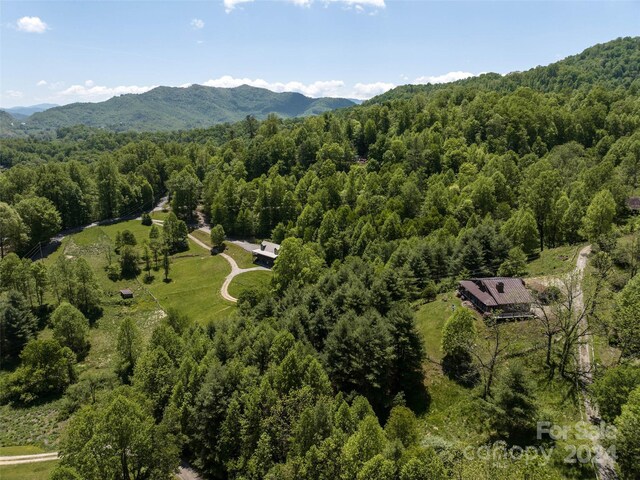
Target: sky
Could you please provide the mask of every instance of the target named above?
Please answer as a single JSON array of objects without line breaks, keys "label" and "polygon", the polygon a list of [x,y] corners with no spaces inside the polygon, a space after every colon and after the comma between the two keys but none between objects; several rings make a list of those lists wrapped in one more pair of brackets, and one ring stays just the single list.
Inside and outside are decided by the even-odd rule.
[{"label": "sky", "polygon": [[47,103],[97,102],[125,93],[141,93],[159,85],[183,87],[193,83],[230,88],[244,83],[277,91],[296,91],[312,97],[331,96],[365,99],[402,84],[450,81],[486,72],[508,73],[551,63],[593,45],[623,36],[640,36],[640,1],[576,1],[332,0],[212,0],[150,1],[93,0],[57,1],[0,0],[0,108]]}]

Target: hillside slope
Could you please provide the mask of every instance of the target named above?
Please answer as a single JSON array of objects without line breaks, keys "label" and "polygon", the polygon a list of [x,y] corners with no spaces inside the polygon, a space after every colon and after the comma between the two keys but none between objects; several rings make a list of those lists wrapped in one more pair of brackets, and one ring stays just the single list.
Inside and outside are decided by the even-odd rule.
[{"label": "hillside slope", "polygon": [[298,93],[277,93],[264,89],[244,85],[236,88],[219,88],[193,85],[187,88],[169,87],[159,87],[142,94],[127,94],[98,103],[76,103],[33,114],[26,123],[29,128],[49,129],[77,125],[79,124],[119,131],[131,130],[142,131],[152,131],[203,128],[219,123],[240,121],[248,115],[252,115],[259,119],[266,118],[268,114],[273,113],[286,118],[318,114],[326,111],[353,105],[350,100],[334,98],[310,98]]},{"label": "hillside slope", "polygon": [[427,94],[456,85],[500,92],[509,92],[521,87],[528,87],[541,92],[564,92],[582,89],[597,83],[608,88],[628,88],[635,84],[640,88],[640,37],[625,37],[591,47],[582,52],[546,66],[539,66],[523,72],[515,72],[504,75],[489,73],[448,84],[403,85],[370,99],[367,104],[410,98],[417,94]]}]

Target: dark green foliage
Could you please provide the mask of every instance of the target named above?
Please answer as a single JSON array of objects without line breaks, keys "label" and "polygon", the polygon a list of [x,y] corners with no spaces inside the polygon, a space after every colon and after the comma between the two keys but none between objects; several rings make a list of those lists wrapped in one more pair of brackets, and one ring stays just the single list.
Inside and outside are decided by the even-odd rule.
[{"label": "dark green foliage", "polygon": [[628,402],[622,407],[622,411],[620,415],[616,420],[615,424],[618,430],[615,440],[618,465],[622,474],[622,479],[629,480],[637,478],[640,474],[640,464],[637,462],[640,455],[640,386],[629,394]]},{"label": "dark green foliage", "polygon": [[23,295],[16,291],[10,291],[5,299],[0,300],[0,350],[2,357],[2,362],[12,363],[16,361],[22,349],[35,334],[37,327],[37,322],[28,305]]},{"label": "dark green foliage", "polygon": [[149,226],[153,225],[153,221],[150,215],[151,214],[144,212],[141,217],[141,221],[142,225]]},{"label": "dark green foliage", "polygon": [[495,392],[491,417],[493,426],[499,436],[514,444],[525,444],[534,438],[537,418],[537,410],[532,392],[532,387],[527,378],[527,373],[521,365],[513,364],[507,370],[505,376]]},{"label": "dark green foliage", "polygon": [[75,367],[75,354],[67,347],[62,347],[56,340],[50,339],[48,340],[31,340],[25,347],[20,356],[22,364],[15,371],[3,379],[2,386],[2,395],[0,399],[3,403],[11,402],[28,404],[51,395],[61,394],[76,378]]},{"label": "dark green foliage", "polygon": [[139,256],[138,252],[135,248],[128,245],[126,245],[120,249],[120,257],[119,261],[120,265],[120,273],[122,278],[128,278],[128,279],[136,277],[140,272],[139,260]]}]

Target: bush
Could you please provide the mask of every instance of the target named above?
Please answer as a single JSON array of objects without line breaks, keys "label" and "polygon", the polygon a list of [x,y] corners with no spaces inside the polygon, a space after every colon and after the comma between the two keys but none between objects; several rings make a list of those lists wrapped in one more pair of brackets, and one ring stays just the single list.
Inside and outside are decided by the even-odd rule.
[{"label": "bush", "polygon": [[62,346],[69,347],[76,355],[78,359],[82,359],[88,352],[90,345],[88,340],[89,328],[89,323],[86,317],[77,309],[68,303],[62,302],[52,314],[51,321],[53,328],[53,336]]},{"label": "bush", "polygon": [[133,278],[137,276],[140,272],[140,268],[138,264],[139,258],[138,254],[135,248],[127,245],[123,247],[121,251],[120,262],[120,272],[122,278]]},{"label": "bush", "polygon": [[538,299],[542,305],[549,305],[553,303],[558,302],[562,297],[562,292],[557,286],[551,285],[547,287],[542,291],[538,295]]},{"label": "bush", "polygon": [[72,383],[76,380],[75,365],[75,354],[67,347],[62,347],[57,340],[51,339],[44,340],[32,340],[25,347],[21,355],[22,365],[7,377],[0,389],[0,399],[2,403],[14,402],[28,404],[47,396],[61,393]]},{"label": "bush", "polygon": [[147,213],[143,213],[141,219],[141,221],[142,225],[149,226],[151,226],[153,223],[151,216]]}]

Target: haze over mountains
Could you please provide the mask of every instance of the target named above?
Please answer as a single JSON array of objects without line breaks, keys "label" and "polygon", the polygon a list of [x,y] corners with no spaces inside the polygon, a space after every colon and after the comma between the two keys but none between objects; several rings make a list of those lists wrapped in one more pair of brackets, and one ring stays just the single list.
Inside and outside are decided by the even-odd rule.
[{"label": "haze over mountains", "polygon": [[221,88],[193,85],[187,88],[173,87],[159,87],[141,94],[128,94],[112,98],[106,101],[97,103],[75,103],[34,113],[25,120],[26,129],[53,129],[81,124],[86,126],[104,128],[116,131],[149,131],[178,130],[209,127],[215,124],[242,120],[248,115],[252,115],[258,119],[264,119],[271,113],[287,118],[320,114],[326,111],[355,105],[352,100],[337,98],[310,98],[295,92],[276,93],[269,90],[245,85],[233,88]]}]

